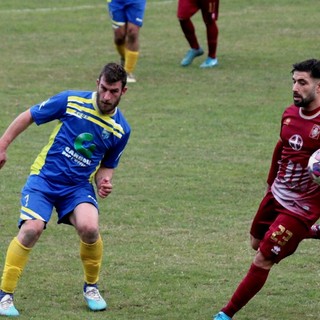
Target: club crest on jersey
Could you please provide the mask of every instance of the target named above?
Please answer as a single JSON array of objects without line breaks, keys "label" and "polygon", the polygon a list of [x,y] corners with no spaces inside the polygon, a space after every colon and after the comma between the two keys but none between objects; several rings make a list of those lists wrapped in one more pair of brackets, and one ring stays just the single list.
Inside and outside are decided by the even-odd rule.
[{"label": "club crest on jersey", "polygon": [[314,125],[310,132],[309,137],[313,139],[319,139],[320,131],[320,126],[316,124],[314,124]]},{"label": "club crest on jersey", "polygon": [[283,123],[285,125],[290,125],[288,124],[292,121],[291,120],[290,118],[286,118]]},{"label": "club crest on jersey", "polygon": [[102,138],[105,140],[109,138],[110,134],[110,132],[108,132],[105,128],[102,132]]}]

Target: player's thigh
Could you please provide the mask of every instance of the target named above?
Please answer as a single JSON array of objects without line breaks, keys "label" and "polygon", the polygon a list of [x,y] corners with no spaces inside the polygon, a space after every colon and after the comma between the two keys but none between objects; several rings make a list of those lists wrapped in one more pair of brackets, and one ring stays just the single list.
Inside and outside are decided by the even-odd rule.
[{"label": "player's thigh", "polygon": [[49,222],[52,215],[53,208],[53,204],[51,200],[48,195],[38,190],[35,190],[26,185],[22,190],[20,202],[21,204],[19,222],[19,227],[24,221],[29,220],[41,220],[46,223]]},{"label": "player's thigh", "polygon": [[305,223],[301,221],[295,217],[284,213],[280,213],[275,220],[270,226],[268,231],[263,239],[260,243],[260,247],[259,249],[264,256],[268,259],[276,263],[289,256],[293,254],[296,250],[301,241],[305,238],[309,231]]},{"label": "player's thigh", "polygon": [[219,1],[217,0],[197,0],[199,1],[198,3],[203,15],[209,14],[212,17],[214,15],[216,21],[218,19],[219,7]]},{"label": "player's thigh", "polygon": [[197,0],[180,0],[178,1],[177,16],[179,20],[185,20],[190,18],[200,9]]},{"label": "player's thigh", "polygon": [[144,0],[142,1],[138,1],[131,4],[126,7],[126,18],[127,22],[128,22],[135,25],[139,27],[142,27],[144,18],[145,9],[146,1]]},{"label": "player's thigh", "polygon": [[[92,219],[92,223],[95,223],[94,217],[98,215],[98,203],[93,186],[89,183],[88,183],[79,187],[73,187],[68,190],[65,194],[58,199],[55,204],[56,210],[58,214],[58,223],[74,224],[70,219],[75,211],[77,211],[83,215],[77,214],[77,218],[79,215],[78,223],[82,222],[81,218],[86,219],[87,216],[91,217],[94,216]],[[82,208],[88,208],[88,215],[86,214],[86,210],[82,210]]]},{"label": "player's thigh", "polygon": [[125,25],[127,21],[126,17],[125,8],[124,4],[122,2],[118,1],[113,1],[109,3],[108,4],[108,10],[110,18],[112,22],[112,26],[115,30],[117,28]]},{"label": "player's thigh", "polygon": [[70,216],[70,220],[77,230],[90,229],[96,229],[98,228],[99,220],[99,215],[97,207],[96,207],[91,203],[84,202],[77,205],[73,212]]},{"label": "player's thigh", "polygon": [[277,211],[277,207],[278,203],[274,198],[270,190],[264,197],[261,202],[254,218],[251,225],[250,233],[251,237],[259,240],[263,239],[270,226],[274,221],[278,215]]}]

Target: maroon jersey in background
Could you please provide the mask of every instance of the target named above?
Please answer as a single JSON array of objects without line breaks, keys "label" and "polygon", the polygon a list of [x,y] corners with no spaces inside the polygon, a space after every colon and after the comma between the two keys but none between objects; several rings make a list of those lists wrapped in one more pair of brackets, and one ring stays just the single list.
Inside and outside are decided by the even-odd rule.
[{"label": "maroon jersey in background", "polygon": [[194,15],[200,8],[203,12],[207,12],[213,14],[214,14],[215,21],[216,20],[218,20],[219,10],[219,0],[179,0],[178,2],[178,6],[177,15],[179,19],[187,19]]}]

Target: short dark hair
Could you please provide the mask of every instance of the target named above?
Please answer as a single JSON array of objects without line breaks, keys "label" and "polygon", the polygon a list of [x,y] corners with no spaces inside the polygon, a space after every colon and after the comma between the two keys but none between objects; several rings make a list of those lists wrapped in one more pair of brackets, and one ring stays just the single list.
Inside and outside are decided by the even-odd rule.
[{"label": "short dark hair", "polygon": [[126,85],[127,81],[127,74],[125,70],[121,65],[113,62],[106,64],[103,68],[99,76],[99,81],[103,76],[107,83],[112,83],[120,81],[122,82],[122,87],[123,89]]},{"label": "short dark hair", "polygon": [[310,59],[297,63],[293,64],[293,66],[292,73],[296,71],[302,72],[306,72],[310,73],[310,76],[314,78],[320,79],[320,61],[316,59]]}]

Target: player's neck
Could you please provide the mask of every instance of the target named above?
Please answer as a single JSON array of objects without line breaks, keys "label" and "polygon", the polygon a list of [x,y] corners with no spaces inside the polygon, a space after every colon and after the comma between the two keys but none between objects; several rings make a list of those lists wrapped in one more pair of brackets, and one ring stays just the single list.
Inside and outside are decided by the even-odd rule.
[{"label": "player's neck", "polygon": [[316,107],[308,109],[302,108],[301,107],[301,112],[306,115],[309,116],[311,116],[319,112],[320,110],[320,104]]}]

